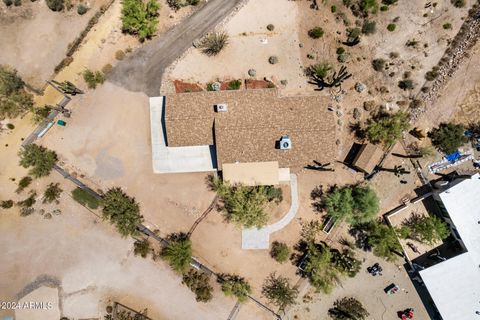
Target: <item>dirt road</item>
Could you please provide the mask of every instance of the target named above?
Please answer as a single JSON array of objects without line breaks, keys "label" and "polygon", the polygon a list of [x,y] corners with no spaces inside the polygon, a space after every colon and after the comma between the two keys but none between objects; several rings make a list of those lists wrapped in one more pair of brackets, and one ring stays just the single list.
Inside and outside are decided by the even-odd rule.
[{"label": "dirt road", "polygon": [[164,69],[168,66],[192,45],[192,42],[205,34],[226,17],[242,0],[210,0],[201,8],[190,17],[169,31],[163,36],[152,41],[136,51],[128,58],[117,65],[108,77],[110,81],[131,91],[143,91],[149,96],[158,96],[159,90]]}]

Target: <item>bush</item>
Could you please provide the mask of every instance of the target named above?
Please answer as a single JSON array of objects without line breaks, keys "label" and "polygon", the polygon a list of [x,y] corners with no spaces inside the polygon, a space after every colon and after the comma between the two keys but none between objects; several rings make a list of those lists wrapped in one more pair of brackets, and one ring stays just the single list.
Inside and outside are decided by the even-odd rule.
[{"label": "bush", "polygon": [[21,0],[14,0],[14,5],[17,6],[21,6],[22,3]]},{"label": "bush", "polygon": [[14,118],[33,107],[33,96],[25,91],[23,80],[17,75],[17,71],[4,66],[0,65],[0,120],[7,118]]},{"label": "bush", "polygon": [[281,188],[277,188],[273,186],[264,186],[265,190],[264,191],[268,201],[271,202],[273,201],[278,204],[283,200],[283,193]]},{"label": "bush", "polygon": [[158,13],[160,6],[156,0],[149,0],[145,3],[141,0],[122,0],[122,32],[137,36],[142,43],[145,39],[149,39],[154,35],[157,30],[158,22]]},{"label": "bush", "polygon": [[223,48],[228,44],[228,34],[222,31],[223,32],[212,32],[202,39],[198,47],[203,50],[201,52],[209,56],[214,56],[220,53]]},{"label": "bush", "polygon": [[274,26],[273,24],[268,24],[266,28],[268,29],[266,30],[273,31],[275,27]]},{"label": "bush", "polygon": [[403,90],[411,90],[415,88],[415,84],[414,84],[413,80],[409,79],[405,79],[398,82],[398,87],[402,89]]},{"label": "bush", "polygon": [[182,283],[189,287],[192,292],[195,293],[197,302],[206,302],[210,301],[213,297],[213,288],[210,284],[210,279],[208,275],[202,272],[201,272],[192,269],[188,271],[190,272],[184,274],[182,278]]},{"label": "bush", "polygon": [[345,49],[343,47],[339,47],[338,49],[337,47],[336,53],[337,55],[341,55],[341,54],[345,53]]},{"label": "bush", "polygon": [[121,61],[122,60],[125,58],[125,52],[124,54],[123,50],[118,50],[117,52],[116,50],[115,57],[116,59]]},{"label": "bush", "polygon": [[107,74],[111,72],[113,68],[111,64],[107,64],[103,66],[101,71],[106,75]]},{"label": "bush", "polygon": [[103,73],[99,71],[94,72],[88,69],[87,69],[82,73],[84,81],[87,83],[88,88],[93,89],[97,88],[97,84],[101,84],[105,82],[105,77]]},{"label": "bush", "polygon": [[273,272],[265,281],[262,287],[262,293],[270,302],[279,307],[280,310],[285,310],[285,308],[289,306],[294,304],[299,292],[296,286],[291,286],[288,279],[284,277],[280,276],[277,277]]},{"label": "bush", "polygon": [[11,123],[9,123],[5,126],[10,130],[13,130],[15,127],[16,126]]},{"label": "bush", "polygon": [[0,207],[4,209],[7,209],[12,208],[14,203],[13,200],[5,200],[0,202]]},{"label": "bush", "polygon": [[33,179],[29,176],[25,176],[19,181],[18,186],[15,192],[18,193],[20,193],[26,188],[30,185]]},{"label": "bush", "polygon": [[81,204],[81,205],[86,206],[91,209],[96,209],[98,208],[100,204],[100,200],[98,199],[88,191],[85,190],[78,187],[72,192],[72,195],[73,199]]},{"label": "bush", "polygon": [[432,245],[445,239],[450,235],[450,230],[447,224],[436,216],[421,216],[417,214],[413,214],[402,226],[403,229],[402,234],[408,238],[427,244]]},{"label": "bush", "polygon": [[387,25],[387,30],[391,32],[395,31],[396,28],[396,24],[392,23]]},{"label": "bush", "polygon": [[134,254],[135,256],[139,255],[143,258],[146,258],[148,255],[152,250],[150,246],[150,242],[146,239],[141,239],[143,240],[136,240],[134,243]]},{"label": "bush", "polygon": [[276,56],[270,56],[268,60],[270,64],[274,64],[278,63],[278,57]]},{"label": "bush", "polygon": [[89,9],[88,7],[82,4],[79,4],[77,7],[77,13],[80,15],[82,15],[86,13]]},{"label": "bush", "polygon": [[247,281],[243,278],[236,275],[221,275],[222,280],[223,280],[221,288],[226,296],[235,296],[240,303],[246,302],[248,299],[248,297],[251,293],[251,287]]},{"label": "bush", "polygon": [[35,123],[40,123],[44,121],[49,115],[53,107],[49,105],[44,105],[43,107],[37,108],[32,108],[32,112],[33,114],[32,119],[34,122]]},{"label": "bush", "polygon": [[167,261],[173,270],[180,273],[186,273],[190,269],[190,265],[192,253],[191,241],[187,238],[185,234],[171,234],[168,238],[168,245],[162,248],[160,255],[163,259]]},{"label": "bush", "polygon": [[461,8],[465,7],[466,3],[466,1],[464,0],[451,0],[451,2],[455,7],[460,8]]},{"label": "bush", "polygon": [[465,130],[464,126],[460,124],[446,123],[441,123],[438,127],[433,129],[428,133],[428,137],[431,139],[432,143],[436,148],[445,153],[448,154],[455,152],[457,149],[468,141],[464,134]]},{"label": "bush", "polygon": [[30,193],[29,197],[21,201],[17,202],[17,206],[21,207],[20,208],[20,215],[22,216],[26,216],[31,215],[34,211],[33,206],[36,202],[36,198],[37,194],[33,189]]},{"label": "bush", "polygon": [[29,174],[36,178],[46,176],[50,173],[57,161],[57,156],[55,152],[48,149],[42,146],[39,146],[35,144],[28,144],[24,149],[20,150],[19,154],[20,160],[20,165],[25,168],[33,167],[29,170]]},{"label": "bush", "polygon": [[241,85],[242,84],[240,80],[233,80],[228,83],[227,91],[228,90],[236,90],[240,89]]},{"label": "bush", "polygon": [[369,122],[365,131],[368,140],[373,143],[383,143],[386,145],[390,145],[394,143],[397,139],[401,138],[403,132],[409,128],[409,116],[407,113],[399,111],[399,112],[392,114],[382,113],[378,114],[372,118]]},{"label": "bush", "polygon": [[433,68],[432,70],[427,72],[425,75],[425,79],[429,81],[433,81],[434,80],[438,77],[439,73],[438,72],[438,68]]},{"label": "bush", "polygon": [[309,38],[310,37],[314,39],[317,39],[323,36],[324,34],[324,30],[320,27],[316,27],[311,29],[308,31]]},{"label": "bush", "polygon": [[7,7],[11,6],[13,4],[13,0],[3,0],[3,1]]},{"label": "bush", "polygon": [[323,62],[325,63],[320,63],[310,66],[309,71],[309,72],[322,79],[327,77],[327,76],[332,69],[331,65],[329,63]]},{"label": "bush", "polygon": [[374,34],[376,31],[376,23],[375,21],[365,20],[362,27],[362,33],[367,35]]},{"label": "bush", "polygon": [[272,247],[270,253],[271,257],[275,259],[277,262],[282,263],[288,261],[290,255],[290,251],[288,247],[285,243],[277,242],[279,241],[275,241],[272,243]]},{"label": "bush", "polygon": [[108,190],[104,196],[102,201],[103,209],[102,208],[103,218],[108,220],[115,225],[117,229],[122,236],[134,235],[138,233],[137,226],[143,222],[143,218],[140,214],[139,206],[135,199],[125,194],[121,188],[116,187]]},{"label": "bush", "polygon": [[443,25],[443,29],[449,30],[452,29],[452,24],[450,23],[446,23],[444,24]]},{"label": "bush", "polygon": [[389,7],[386,5],[384,5],[380,7],[380,11],[384,12],[387,11],[388,11]]},{"label": "bush", "polygon": [[332,13],[336,13],[337,11],[337,7],[334,5],[331,6],[331,11]]},{"label": "bush", "polygon": [[372,62],[372,66],[374,70],[378,72],[382,72],[385,68],[386,62],[384,59],[378,58],[379,59],[374,59]]},{"label": "bush", "polygon": [[59,186],[59,183],[50,183],[47,187],[44,193],[43,199],[43,203],[51,203],[55,201],[58,205],[59,201],[58,200],[60,196],[63,191]]},{"label": "bush", "polygon": [[362,12],[366,15],[368,15],[368,13],[376,13],[378,9],[378,5],[377,0],[360,0],[358,4]]},{"label": "bush", "polygon": [[46,0],[46,3],[47,5],[51,10],[56,12],[61,11],[64,9],[64,5],[65,1],[63,0]]}]

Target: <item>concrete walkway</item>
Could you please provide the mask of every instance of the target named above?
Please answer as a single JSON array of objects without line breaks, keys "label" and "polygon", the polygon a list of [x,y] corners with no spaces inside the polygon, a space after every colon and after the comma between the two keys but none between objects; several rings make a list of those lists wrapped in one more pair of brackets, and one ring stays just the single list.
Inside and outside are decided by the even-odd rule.
[{"label": "concrete walkway", "polygon": [[291,222],[295,216],[298,210],[299,205],[298,202],[298,194],[297,177],[294,173],[290,175],[291,199],[291,206],[288,212],[282,218],[282,219],[273,224],[265,226],[261,229],[246,229],[242,230],[242,249],[246,250],[250,250],[269,249],[269,238],[270,234],[280,230],[287,226]]},{"label": "concrete walkway", "polygon": [[174,173],[197,172],[208,172],[216,170],[216,164],[215,147],[211,145],[182,147],[167,147],[165,138],[164,119],[164,111],[165,97],[153,97],[149,99],[150,105],[151,140],[152,148],[152,159],[153,171],[156,173]]}]

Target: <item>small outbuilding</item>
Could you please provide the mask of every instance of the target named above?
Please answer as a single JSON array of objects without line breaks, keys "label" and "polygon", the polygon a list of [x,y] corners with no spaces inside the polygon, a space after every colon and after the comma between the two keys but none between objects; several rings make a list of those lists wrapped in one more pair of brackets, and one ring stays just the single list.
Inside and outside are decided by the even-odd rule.
[{"label": "small outbuilding", "polygon": [[351,164],[359,170],[368,174],[372,172],[381,160],[384,153],[381,149],[376,146],[372,144],[365,144],[361,146],[359,151]]}]

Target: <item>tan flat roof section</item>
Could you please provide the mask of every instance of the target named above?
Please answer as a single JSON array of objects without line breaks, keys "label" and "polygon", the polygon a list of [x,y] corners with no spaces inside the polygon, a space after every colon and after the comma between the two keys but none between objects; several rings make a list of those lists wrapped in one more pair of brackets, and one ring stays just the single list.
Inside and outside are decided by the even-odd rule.
[{"label": "tan flat roof section", "polygon": [[279,166],[277,161],[271,161],[267,162],[236,163],[224,163],[222,172],[224,180],[229,182],[232,184],[240,183],[246,185],[252,186],[257,185],[279,185]]},{"label": "tan flat roof section", "polygon": [[371,173],[375,167],[380,161],[384,153],[381,149],[372,144],[364,144],[361,148],[354,160],[353,165],[359,169],[367,173]]}]

